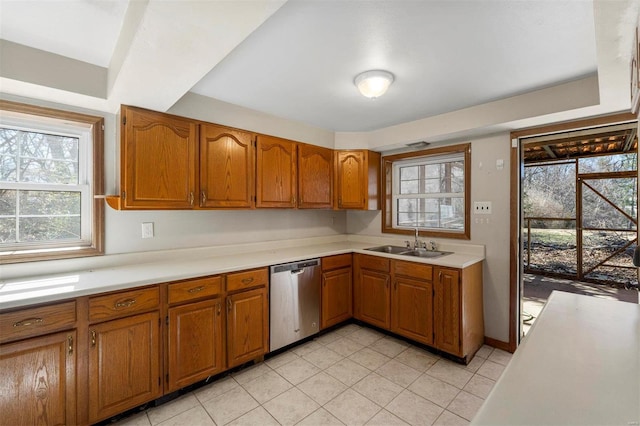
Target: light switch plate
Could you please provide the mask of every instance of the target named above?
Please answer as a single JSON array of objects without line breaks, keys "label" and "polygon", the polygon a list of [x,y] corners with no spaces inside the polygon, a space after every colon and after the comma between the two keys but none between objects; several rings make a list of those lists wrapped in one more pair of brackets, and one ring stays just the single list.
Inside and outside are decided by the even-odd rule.
[{"label": "light switch plate", "polygon": [[484,214],[482,215],[491,214],[492,212],[492,203],[489,201],[484,201],[482,202],[474,202],[474,214]]}]

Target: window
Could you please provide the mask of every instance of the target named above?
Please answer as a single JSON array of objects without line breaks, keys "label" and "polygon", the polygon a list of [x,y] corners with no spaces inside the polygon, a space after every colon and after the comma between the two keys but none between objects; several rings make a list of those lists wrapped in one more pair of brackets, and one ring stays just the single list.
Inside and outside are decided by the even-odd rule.
[{"label": "window", "polygon": [[464,144],[383,157],[384,170],[383,177],[384,198],[383,209],[383,232],[391,233],[412,234],[417,227],[423,236],[469,239],[470,153],[470,144]]},{"label": "window", "polygon": [[30,106],[0,100],[0,263],[5,263],[96,255],[102,253],[104,210],[103,200],[93,197],[102,194],[103,118]]}]

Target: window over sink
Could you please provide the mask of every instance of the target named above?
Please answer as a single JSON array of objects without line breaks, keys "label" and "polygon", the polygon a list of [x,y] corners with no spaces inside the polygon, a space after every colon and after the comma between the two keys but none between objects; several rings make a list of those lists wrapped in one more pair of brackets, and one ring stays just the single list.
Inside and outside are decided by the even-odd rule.
[{"label": "window over sink", "polygon": [[460,144],[383,157],[383,219],[382,231],[386,233],[413,234],[417,228],[420,234],[425,236],[466,239],[470,239],[469,224],[470,202],[470,144]]},{"label": "window over sink", "polygon": [[103,169],[103,118],[4,101],[0,101],[0,263],[11,263],[24,261],[87,256],[102,253],[104,202],[93,195],[102,195]]}]

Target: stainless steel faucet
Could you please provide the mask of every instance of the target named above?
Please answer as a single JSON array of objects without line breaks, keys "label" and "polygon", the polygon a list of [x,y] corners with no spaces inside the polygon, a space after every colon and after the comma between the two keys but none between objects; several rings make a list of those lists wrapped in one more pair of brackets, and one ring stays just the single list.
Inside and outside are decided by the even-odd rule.
[{"label": "stainless steel faucet", "polygon": [[418,238],[419,234],[419,231],[417,227],[415,229],[415,234],[414,249],[416,249],[420,248],[420,242]]}]

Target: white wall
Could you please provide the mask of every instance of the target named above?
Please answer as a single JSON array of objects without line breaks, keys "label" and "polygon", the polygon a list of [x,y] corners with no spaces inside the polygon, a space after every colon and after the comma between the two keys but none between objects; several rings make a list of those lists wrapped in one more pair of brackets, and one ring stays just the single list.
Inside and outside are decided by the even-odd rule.
[{"label": "white wall", "polygon": [[[509,341],[509,250],[510,238],[509,234],[510,204],[510,138],[508,132],[471,140],[471,201],[492,201],[492,214],[487,216],[471,215],[471,238],[468,243],[486,245],[486,259],[483,266],[485,335],[504,342]],[[382,236],[394,235],[381,233],[381,212],[368,212],[348,211],[347,216],[347,232],[351,234]],[[496,162],[499,158],[505,162],[501,170],[496,169]],[[480,224],[480,218],[486,222]]]}]

